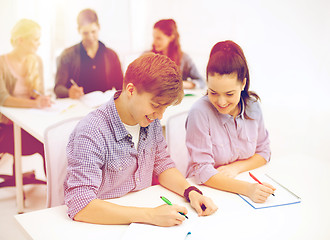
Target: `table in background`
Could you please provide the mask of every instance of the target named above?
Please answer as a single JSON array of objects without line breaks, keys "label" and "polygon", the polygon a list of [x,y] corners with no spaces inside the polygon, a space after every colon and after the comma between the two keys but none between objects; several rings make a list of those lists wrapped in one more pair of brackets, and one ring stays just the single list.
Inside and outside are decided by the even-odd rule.
[{"label": "table in background", "polygon": [[[90,112],[96,109],[88,106],[77,100],[67,98],[65,99],[57,99],[56,101],[69,106],[68,108],[55,114],[51,113],[44,113],[40,110],[36,110],[28,108],[17,108],[0,106],[0,112],[12,121],[14,126],[14,144],[15,148],[14,153],[15,165],[16,193],[17,209],[18,213],[24,212],[22,168],[21,153],[21,129],[23,129],[41,142],[44,143],[44,131],[50,126],[56,123],[67,119],[86,115]],[[180,112],[189,110],[193,103],[202,96],[202,90],[190,90],[189,93],[193,93],[193,96],[184,97],[182,103],[176,106],[170,106],[165,112],[161,121],[161,125],[165,126],[168,118],[169,117]]]}]

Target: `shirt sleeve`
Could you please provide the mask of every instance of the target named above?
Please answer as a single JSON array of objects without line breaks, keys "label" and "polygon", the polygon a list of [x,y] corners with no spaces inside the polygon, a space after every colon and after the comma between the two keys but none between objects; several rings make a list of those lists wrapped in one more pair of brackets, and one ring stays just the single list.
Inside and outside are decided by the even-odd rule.
[{"label": "shirt sleeve", "polygon": [[167,145],[162,132],[162,128],[158,119],[154,122],[156,123],[155,130],[156,131],[155,138],[156,138],[155,145],[156,150],[154,166],[154,175],[158,177],[161,173],[170,168],[174,168],[175,164],[171,158],[167,150]]},{"label": "shirt sleeve", "polygon": [[67,98],[69,95],[69,90],[66,86],[66,85],[69,80],[69,69],[70,59],[66,49],[57,59],[57,70],[55,78],[55,84],[54,91],[56,95],[56,97],[61,98]]},{"label": "shirt sleeve", "polygon": [[214,166],[215,164],[214,158],[212,150],[212,143],[210,134],[209,120],[207,115],[199,109],[201,106],[199,108],[193,107],[189,113],[186,123],[186,144],[188,151],[189,162],[188,165],[188,177],[194,177],[195,181],[199,184],[205,183],[209,178],[218,173]]},{"label": "shirt sleeve", "polygon": [[97,131],[79,131],[79,128],[75,128],[77,129],[71,134],[67,148],[67,156],[68,160],[67,177],[64,185],[65,193],[65,203],[68,207],[68,216],[73,219],[75,215],[89,204],[93,200],[97,198],[97,193],[102,181],[102,168],[104,164],[104,149],[106,149],[104,142]]},{"label": "shirt sleeve", "polygon": [[268,163],[270,160],[271,155],[270,144],[269,135],[264,123],[263,115],[259,103],[258,106],[258,110],[260,114],[258,125],[258,134],[256,150],[256,154],[257,154],[261,155]]},{"label": "shirt sleeve", "polygon": [[110,67],[111,71],[107,74],[107,79],[109,88],[115,87],[116,90],[120,90],[122,89],[123,81],[123,75],[121,67],[120,61],[117,55],[113,50],[110,49],[109,48],[107,53],[108,55],[108,63],[106,63],[112,67]]},{"label": "shirt sleeve", "polygon": [[191,78],[192,82],[196,85],[196,88],[204,88],[205,86],[205,82],[204,80],[198,71],[192,59],[186,54],[184,54],[184,56],[182,59],[184,65],[183,68],[183,72],[186,72],[183,74],[184,79],[182,80],[186,80],[187,78]]}]

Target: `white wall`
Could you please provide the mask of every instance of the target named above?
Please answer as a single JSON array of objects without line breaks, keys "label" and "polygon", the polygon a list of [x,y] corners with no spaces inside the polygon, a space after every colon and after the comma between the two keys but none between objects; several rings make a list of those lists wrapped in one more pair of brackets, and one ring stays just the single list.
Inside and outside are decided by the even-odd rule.
[{"label": "white wall", "polygon": [[144,50],[150,49],[152,40],[152,27],[155,22],[163,18],[174,18],[178,25],[183,50],[190,55],[203,75],[211,48],[216,42],[229,39],[236,41],[244,50],[250,67],[251,75],[251,88],[261,96],[267,126],[269,126],[273,148],[273,156],[300,152],[330,160],[330,153],[326,150],[330,146],[328,139],[330,132],[329,122],[330,118],[329,96],[330,84],[330,19],[329,15],[330,1],[324,0],[283,0],[273,1],[251,0],[234,0],[230,1],[216,0],[107,0],[91,1],[85,0],[59,1],[28,0],[0,0],[0,23],[1,27],[0,54],[10,51],[11,47],[9,43],[10,30],[17,20],[23,17],[29,17],[39,22],[42,26],[42,44],[38,52],[44,59],[47,86],[53,86],[55,67],[55,57],[65,48],[81,40],[77,32],[76,19],[78,11],[89,6],[97,11],[101,26],[100,39],[119,54],[124,70],[129,63]]}]

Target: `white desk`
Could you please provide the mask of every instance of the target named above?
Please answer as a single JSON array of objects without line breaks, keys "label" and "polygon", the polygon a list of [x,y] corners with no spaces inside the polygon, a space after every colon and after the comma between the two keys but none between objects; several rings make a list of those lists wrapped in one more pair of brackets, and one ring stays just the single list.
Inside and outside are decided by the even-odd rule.
[{"label": "white desk", "polygon": [[[196,240],[207,239],[249,239],[253,240],[262,239],[300,240],[305,239],[330,239],[329,218],[330,208],[328,203],[330,178],[328,173],[330,162],[321,161],[309,168],[312,158],[297,155],[276,160],[268,165],[256,170],[256,173],[267,173],[302,198],[302,203],[265,209],[254,209],[246,203],[237,195],[220,191],[203,186],[199,186],[205,195],[210,196],[220,209],[212,216],[198,218],[197,226],[187,238]],[[66,206],[61,206],[14,216],[16,220],[24,230],[28,239],[42,240],[47,239],[110,239],[115,240],[121,238],[127,227],[126,225],[100,225],[77,222],[73,221],[67,217]],[[152,207],[163,204],[159,198],[160,194],[168,197],[172,202],[187,207],[189,217],[189,211],[193,211],[188,203],[177,195],[159,186],[154,186],[141,191],[128,194],[121,198],[108,200],[115,203],[129,206]],[[310,170],[318,172],[311,179],[305,176]],[[143,239],[143,236],[137,236],[136,239]]]},{"label": "white desk", "polygon": [[[45,114],[37,113],[31,109],[6,107],[0,106],[0,112],[10,119],[14,124],[15,167],[16,181],[16,191],[17,209],[18,213],[24,212],[23,199],[23,184],[22,175],[21,152],[21,128],[29,133],[41,142],[44,143],[44,133],[47,128],[48,127],[60,121],[71,118],[86,115],[96,108],[88,107],[77,100],[67,99],[58,99],[57,101],[70,103],[74,106],[66,111],[54,115],[52,114]],[[165,126],[168,117],[180,112],[189,110],[193,103],[203,95],[201,90],[192,91],[196,96],[189,96],[185,97],[180,105],[168,107],[164,114],[161,124]]]}]

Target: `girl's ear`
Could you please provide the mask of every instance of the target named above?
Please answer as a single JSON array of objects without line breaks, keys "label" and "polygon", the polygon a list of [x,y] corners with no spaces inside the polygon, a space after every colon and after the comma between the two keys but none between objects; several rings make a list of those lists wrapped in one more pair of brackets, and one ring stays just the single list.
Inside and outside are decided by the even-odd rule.
[{"label": "girl's ear", "polygon": [[246,79],[245,77],[242,83],[242,90],[240,91],[244,91],[246,84]]}]

